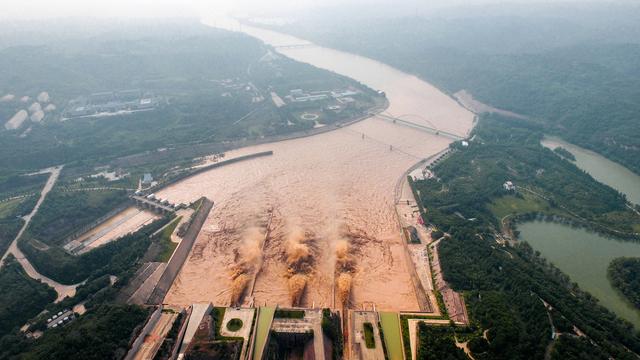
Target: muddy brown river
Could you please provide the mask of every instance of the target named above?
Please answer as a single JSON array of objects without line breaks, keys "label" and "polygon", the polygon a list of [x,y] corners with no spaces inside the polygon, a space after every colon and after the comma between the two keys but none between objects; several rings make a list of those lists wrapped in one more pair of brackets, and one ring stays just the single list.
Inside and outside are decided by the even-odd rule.
[{"label": "muddy brown river", "polygon": [[[452,140],[374,117],[315,136],[244,148],[228,152],[226,158],[268,150],[273,150],[273,156],[244,161],[215,169],[175,184],[161,191],[158,195],[173,202],[190,202],[207,195],[216,204],[197,239],[192,251],[164,302],[180,305],[209,301],[219,305],[255,303],[261,305],[337,307],[343,302],[352,309],[372,304],[383,310],[419,310],[409,275],[394,205],[394,187],[405,171],[419,161],[446,148]],[[284,55],[355,79],[373,88],[386,92],[391,105],[386,113],[413,122],[465,136],[472,127],[474,116],[452,99],[424,81],[367,58],[316,46],[278,50]],[[243,31],[272,45],[299,44],[305,41],[276,33],[242,26]],[[251,298],[252,280],[257,275]]]}]

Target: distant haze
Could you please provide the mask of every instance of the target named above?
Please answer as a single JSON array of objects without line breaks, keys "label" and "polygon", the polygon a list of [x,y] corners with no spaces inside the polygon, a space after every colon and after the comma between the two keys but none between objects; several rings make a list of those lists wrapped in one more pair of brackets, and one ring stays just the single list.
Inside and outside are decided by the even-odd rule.
[{"label": "distant haze", "polygon": [[[3,0],[0,5],[0,19],[11,19],[16,20],[67,17],[133,17],[138,18],[161,17],[196,17],[204,14],[217,13],[249,13],[256,15],[263,13],[284,13],[298,11],[307,8],[313,8],[333,6],[359,6],[364,10],[391,4],[390,8],[398,12],[400,8],[408,13],[414,10],[421,11],[449,6],[461,6],[485,4],[522,3],[551,3],[555,1],[525,0],[434,0],[427,1],[409,0],[394,1],[388,0],[237,0],[113,0],[106,1],[60,0],[53,1],[46,0]],[[619,1],[601,0],[597,2],[621,2]]]}]

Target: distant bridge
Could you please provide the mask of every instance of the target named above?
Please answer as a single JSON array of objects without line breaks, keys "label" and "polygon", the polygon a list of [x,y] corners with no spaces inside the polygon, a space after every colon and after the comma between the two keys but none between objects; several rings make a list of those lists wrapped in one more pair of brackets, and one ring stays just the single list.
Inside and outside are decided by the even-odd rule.
[{"label": "distant bridge", "polygon": [[275,49],[296,49],[303,48],[314,47],[315,45],[316,44],[308,43],[302,43],[300,44],[294,44],[282,45],[274,46]]},{"label": "distant bridge", "polygon": [[387,121],[413,128],[419,130],[427,132],[435,135],[440,136],[446,137],[456,141],[464,139],[464,137],[447,131],[436,129],[438,128],[423,125],[408,121],[395,117],[387,115],[380,113],[375,114],[371,114],[371,115]]}]

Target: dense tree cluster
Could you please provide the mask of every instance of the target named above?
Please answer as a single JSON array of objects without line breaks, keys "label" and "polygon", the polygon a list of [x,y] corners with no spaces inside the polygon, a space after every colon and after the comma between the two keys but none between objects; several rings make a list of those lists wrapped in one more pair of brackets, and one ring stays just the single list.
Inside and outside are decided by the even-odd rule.
[{"label": "dense tree cluster", "polygon": [[463,350],[456,346],[453,332],[446,327],[429,326],[422,322],[418,323],[417,348],[417,359],[432,359],[455,360],[466,360],[468,359]]},{"label": "dense tree cluster", "polygon": [[425,205],[428,221],[441,225],[443,230],[465,226],[469,219],[477,219],[478,224],[487,224],[499,227],[498,220],[488,206],[493,200],[510,194],[502,185],[507,181],[511,181],[519,188],[518,193],[530,195],[547,204],[553,214],[567,216],[604,232],[612,229],[627,233],[633,233],[637,218],[626,206],[626,197],[613,189],[597,181],[568,161],[564,160],[540,145],[541,133],[539,128],[522,121],[512,120],[495,115],[485,115],[474,130],[476,138],[468,148],[454,151],[446,160],[437,164],[432,168],[438,178],[416,182],[415,186],[429,201]]},{"label": "dense tree cluster", "polygon": [[0,293],[0,337],[21,326],[30,318],[38,314],[48,304],[52,302],[56,299],[56,294],[54,290],[39,281],[31,279],[12,255],[8,255],[4,265],[0,271],[0,289],[4,289]]},{"label": "dense tree cluster", "polygon": [[4,337],[1,342],[0,358],[7,359],[76,359],[80,360],[97,359],[120,359],[124,357],[137,331],[148,315],[151,309],[132,305],[103,305],[72,322],[67,326],[47,331],[44,336],[36,341],[17,337]]},{"label": "dense tree cluster", "polygon": [[613,260],[608,267],[608,275],[614,287],[620,290],[636,307],[640,308],[640,258],[631,258],[621,257]]},{"label": "dense tree cluster", "polygon": [[[596,181],[573,165],[539,144],[541,133],[524,122],[509,120],[493,115],[482,117],[474,133],[476,137],[468,148],[457,150],[433,168],[436,179],[415,182],[414,187],[421,191],[427,220],[451,235],[440,242],[440,258],[445,279],[456,289],[464,292],[471,319],[487,332],[487,344],[475,347],[483,352],[473,354],[478,359],[520,359],[543,358],[551,339],[550,315],[558,331],[568,332],[565,336],[574,336],[571,326],[576,325],[606,353],[616,358],[628,358],[633,357],[624,347],[636,352],[640,351],[640,339],[632,326],[601,306],[587,293],[583,292],[556,268],[548,264],[525,243],[514,247],[502,247],[494,241],[494,233],[502,225],[490,208],[495,200],[508,196],[516,198],[521,195],[508,195],[502,184],[510,179],[519,187],[525,187],[543,196],[548,204],[545,211],[570,217],[574,214],[592,222],[626,230],[633,222],[633,214],[626,209],[624,196]],[[560,343],[553,346],[556,353],[571,352],[570,347]],[[554,310],[550,312],[543,306],[543,300],[552,305]],[[585,347],[590,343],[578,342]],[[621,221],[619,215],[628,220]]]},{"label": "dense tree cluster", "polygon": [[341,326],[341,322],[339,314],[333,312],[329,309],[323,309],[322,314],[323,315],[321,325],[324,335],[331,341],[331,345],[332,351],[331,358],[334,360],[342,359],[344,342]]}]

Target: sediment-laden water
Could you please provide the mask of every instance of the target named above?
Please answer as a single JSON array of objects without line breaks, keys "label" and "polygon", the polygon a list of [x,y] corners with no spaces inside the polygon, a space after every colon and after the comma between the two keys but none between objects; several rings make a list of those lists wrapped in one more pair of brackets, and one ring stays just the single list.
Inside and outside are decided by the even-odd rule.
[{"label": "sediment-laden water", "polygon": [[[227,153],[227,158],[272,149],[273,156],[236,163],[195,176],[165,189],[158,195],[173,202],[190,202],[204,195],[215,201],[216,206],[205,224],[187,261],[167,297],[166,302],[184,305],[201,301],[212,301],[219,305],[231,304],[240,286],[246,295],[251,287],[251,278],[260,270],[254,290],[255,303],[262,305],[338,306],[343,299],[347,306],[358,307],[366,303],[374,303],[379,309],[419,309],[409,276],[394,206],[393,190],[399,177],[413,164],[445,148],[451,140],[373,117],[349,126],[315,136],[244,148]],[[390,102],[389,113],[407,120],[464,135],[471,129],[474,116],[449,97],[421,80],[369,59],[319,47],[282,50],[285,55],[353,78],[373,88],[385,91]],[[244,27],[244,31],[276,45],[276,40],[303,41]],[[338,277],[340,287],[333,288]],[[265,238],[268,223],[270,231]]]}]

